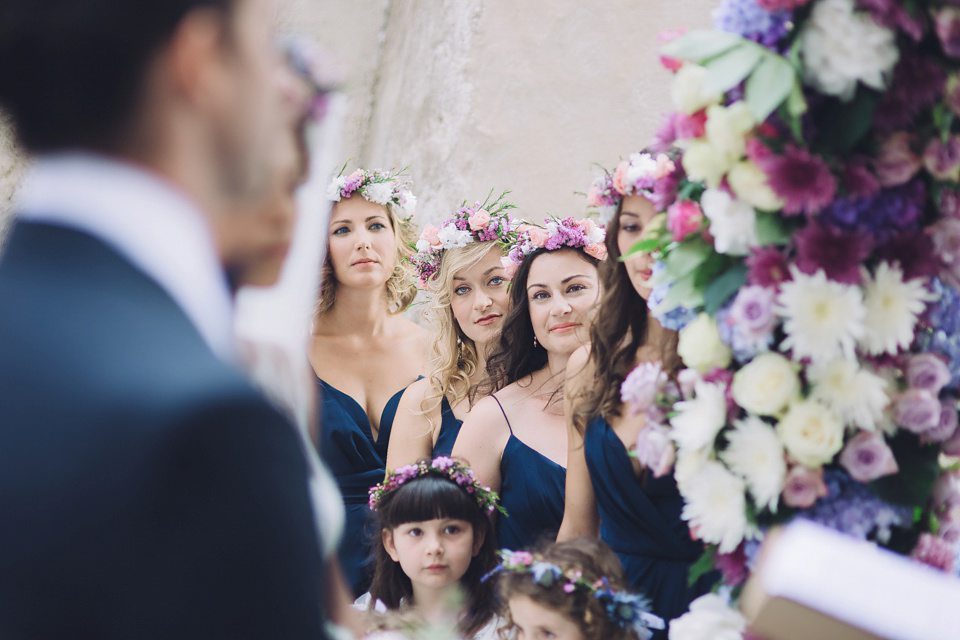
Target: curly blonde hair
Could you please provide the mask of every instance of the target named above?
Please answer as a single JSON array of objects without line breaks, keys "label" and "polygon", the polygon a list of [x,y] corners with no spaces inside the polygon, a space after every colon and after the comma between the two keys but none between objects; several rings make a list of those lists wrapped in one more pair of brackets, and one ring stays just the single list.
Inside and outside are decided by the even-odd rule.
[{"label": "curly blonde hair", "polygon": [[474,242],[466,246],[445,251],[437,275],[428,281],[428,290],[431,294],[430,306],[424,312],[432,334],[437,336],[433,349],[433,356],[430,362],[432,369],[430,376],[431,390],[421,402],[421,414],[429,414],[438,408],[445,396],[452,408],[467,397],[470,386],[470,377],[478,371],[480,362],[478,347],[462,330],[453,314],[451,303],[454,275],[470,268],[486,257],[490,251],[502,251],[495,242]]},{"label": "curly blonde hair", "polygon": [[[387,211],[397,249],[397,259],[392,273],[385,285],[390,313],[400,313],[406,310],[417,296],[416,274],[410,261],[415,252],[414,246],[418,236],[417,230],[411,219],[403,219],[394,211],[394,207],[381,205]],[[330,258],[328,241],[328,251],[321,271],[320,290],[315,315],[317,317],[324,315],[332,309],[336,301],[337,283]],[[358,195],[351,197],[363,197]]]}]

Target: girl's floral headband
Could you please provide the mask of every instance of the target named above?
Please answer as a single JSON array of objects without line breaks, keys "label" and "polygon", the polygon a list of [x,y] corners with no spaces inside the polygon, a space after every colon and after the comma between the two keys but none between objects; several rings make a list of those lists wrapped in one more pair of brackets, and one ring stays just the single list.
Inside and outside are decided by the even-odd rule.
[{"label": "girl's floral headband", "polygon": [[506,516],[506,512],[499,504],[499,497],[497,493],[479,483],[470,468],[464,464],[449,457],[438,457],[431,460],[421,460],[414,464],[403,466],[396,469],[387,471],[384,481],[369,490],[369,506],[371,510],[377,510],[384,495],[397,489],[413,479],[428,475],[440,477],[450,480],[472,495],[482,509],[489,514],[496,510]]},{"label": "girl's floral headband", "polygon": [[630,155],[628,159],[621,161],[611,174],[605,173],[594,180],[587,194],[588,204],[598,209],[600,219],[603,224],[609,223],[623,197],[635,195],[651,196],[658,181],[664,179],[675,171],[677,165],[664,153],[659,153],[655,156],[646,152],[638,152]]},{"label": "girl's floral headband", "polygon": [[366,170],[359,168],[347,176],[340,174],[333,179],[328,187],[327,198],[336,203],[342,199],[351,197],[354,193],[358,193],[365,199],[374,203],[389,207],[394,215],[403,222],[410,222],[416,209],[417,199],[410,190],[401,170],[390,173],[378,169]]},{"label": "girl's floral headband", "polygon": [[438,227],[431,225],[426,226],[416,244],[417,253],[411,260],[419,275],[419,285],[424,288],[429,279],[434,278],[439,268],[445,250],[464,247],[473,242],[484,242],[495,241],[501,244],[509,244],[516,236],[517,221],[509,219],[508,211],[516,207],[504,199],[509,192],[505,191],[491,202],[492,190],[484,201],[469,206],[465,203]]},{"label": "girl's floral headband", "polygon": [[588,218],[584,219],[549,217],[543,227],[527,224],[520,225],[517,229],[517,235],[511,244],[504,246],[506,256],[501,260],[508,277],[512,277],[526,256],[540,249],[551,251],[563,248],[582,248],[584,252],[598,260],[604,260],[607,254],[604,228]]},{"label": "girl's floral headband", "polygon": [[546,589],[551,589],[559,586],[566,594],[572,594],[578,590],[594,597],[600,601],[607,616],[622,628],[634,628],[642,640],[651,637],[650,629],[665,629],[664,621],[649,612],[649,602],[641,595],[612,590],[606,577],[590,582],[583,578],[583,572],[578,569],[563,569],[557,565],[546,561],[527,551],[500,550],[501,563],[482,579],[486,580],[499,572],[529,573],[534,583]]}]

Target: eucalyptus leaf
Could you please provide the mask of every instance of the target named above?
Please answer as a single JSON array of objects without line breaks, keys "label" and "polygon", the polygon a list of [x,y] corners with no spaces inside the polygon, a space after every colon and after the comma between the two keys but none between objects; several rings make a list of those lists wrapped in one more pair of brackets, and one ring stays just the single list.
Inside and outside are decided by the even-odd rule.
[{"label": "eucalyptus leaf", "polygon": [[713,314],[723,306],[729,298],[735,294],[746,282],[747,270],[745,264],[739,263],[732,266],[720,276],[707,285],[704,291],[704,306],[707,313]]},{"label": "eucalyptus leaf", "polygon": [[668,271],[675,279],[687,275],[699,267],[714,250],[699,236],[678,245],[663,259]]},{"label": "eucalyptus leaf", "polygon": [[798,81],[794,68],[787,60],[776,54],[767,53],[752,72],[747,80],[745,90],[745,100],[758,122],[762,122],[789,97]]},{"label": "eucalyptus leaf", "polygon": [[662,55],[673,58],[701,63],[727,51],[745,41],[741,37],[731,33],[718,31],[696,30],[687,33],[665,44],[661,49]]},{"label": "eucalyptus leaf", "polygon": [[688,586],[693,586],[700,578],[713,570],[715,563],[715,547],[711,546],[707,546],[704,552],[698,560],[690,567],[688,575]]},{"label": "eucalyptus leaf", "polygon": [[659,249],[662,243],[662,241],[658,238],[647,238],[639,241],[632,245],[625,255],[621,256],[619,260],[622,262],[631,258],[637,254],[646,253]]},{"label": "eucalyptus leaf", "polygon": [[666,313],[680,306],[693,309],[700,307],[703,303],[703,290],[695,285],[695,281],[694,274],[690,273],[672,282],[666,296],[657,308],[657,313]]},{"label": "eucalyptus leaf", "polygon": [[739,45],[716,57],[706,64],[707,74],[704,83],[705,89],[715,93],[724,93],[735,87],[751,73],[764,56],[764,49],[750,42],[744,42]]}]

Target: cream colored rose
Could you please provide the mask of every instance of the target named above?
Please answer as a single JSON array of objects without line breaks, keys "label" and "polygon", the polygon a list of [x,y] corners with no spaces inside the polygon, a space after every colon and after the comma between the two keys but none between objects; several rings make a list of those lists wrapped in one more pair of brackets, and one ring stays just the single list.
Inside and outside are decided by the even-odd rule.
[{"label": "cream colored rose", "polygon": [[716,322],[708,313],[702,313],[679,332],[678,353],[686,365],[702,373],[707,373],[716,368],[725,368],[731,362],[731,351],[721,340]]},{"label": "cream colored rose", "polygon": [[695,140],[690,143],[683,156],[683,165],[688,177],[692,180],[705,182],[708,187],[715,188],[719,187],[723,177],[731,167],[731,163],[724,154],[719,151],[714,145],[704,140]]},{"label": "cream colored rose", "polygon": [[844,429],[842,422],[825,406],[813,400],[804,400],[792,404],[777,427],[778,433],[789,455],[801,464],[813,468],[819,467],[829,462],[842,449]]},{"label": "cream colored rose", "polygon": [[752,112],[745,102],[739,101],[727,107],[719,105],[713,105],[707,108],[707,118],[705,126],[705,132],[706,138],[720,154],[724,156],[729,164],[736,162],[744,156],[746,145],[745,141],[746,135],[757,125]]},{"label": "cream colored rose", "polygon": [[732,390],[734,401],[753,415],[772,416],[779,415],[789,404],[797,399],[800,391],[800,384],[796,371],[796,365],[778,353],[768,352],[756,357],[734,375]]},{"label": "cream colored rose", "polygon": [[755,208],[762,211],[775,211],[781,209],[784,203],[773,191],[769,185],[766,174],[750,160],[744,160],[735,164],[728,172],[727,179],[730,186],[737,198],[747,202]]},{"label": "cream colored rose", "polygon": [[687,63],[675,75],[671,88],[671,95],[673,104],[678,110],[690,115],[710,105],[718,103],[721,97],[719,93],[710,90],[704,85],[707,73],[705,68],[695,64]]}]

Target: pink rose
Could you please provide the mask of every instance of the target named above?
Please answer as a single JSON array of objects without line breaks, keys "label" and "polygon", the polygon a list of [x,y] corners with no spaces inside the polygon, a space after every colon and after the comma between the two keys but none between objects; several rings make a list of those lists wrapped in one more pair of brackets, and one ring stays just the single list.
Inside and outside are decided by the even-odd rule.
[{"label": "pink rose", "polygon": [[937,426],[922,435],[921,441],[925,443],[939,443],[951,440],[957,432],[958,422],[959,423],[956,404],[953,400],[943,400],[941,404],[940,418]]},{"label": "pink rose", "polygon": [[815,470],[801,465],[792,466],[786,476],[784,489],[782,494],[784,503],[788,506],[796,508],[807,508],[811,506],[820,498],[827,496],[828,491],[823,479],[823,469],[819,468]]},{"label": "pink rose", "polygon": [[912,151],[913,136],[906,132],[898,132],[891,135],[881,144],[878,155],[873,161],[873,167],[881,184],[886,187],[898,186],[907,182],[919,171],[921,164],[920,158]]},{"label": "pink rose", "polygon": [[865,483],[884,476],[896,473],[899,468],[891,450],[887,445],[882,435],[875,432],[861,431],[848,441],[840,455],[839,462],[848,472],[854,480]]},{"label": "pink rose", "polygon": [[426,225],[421,234],[421,238],[429,242],[432,248],[440,248],[442,244],[439,237],[439,229],[433,225]]},{"label": "pink rose", "polygon": [[934,395],[938,395],[942,389],[950,380],[950,373],[944,360],[934,353],[921,353],[910,357],[906,369],[906,382],[909,387],[926,390]]},{"label": "pink rose", "polygon": [[936,178],[942,180],[956,181],[960,180],[960,135],[952,134],[945,143],[938,135],[930,139],[923,153],[923,163],[927,170]]},{"label": "pink rose", "polygon": [[676,453],[672,442],[667,431],[663,426],[648,423],[638,434],[636,444],[636,455],[638,460],[644,467],[649,468],[656,478],[662,477],[668,473],[673,466]]},{"label": "pink rose", "polygon": [[679,242],[683,240],[691,234],[696,232],[701,228],[703,220],[703,213],[698,203],[688,200],[682,200],[676,202],[667,209],[667,228],[672,234],[672,238],[675,242]]},{"label": "pink rose", "polygon": [[539,227],[531,227],[529,231],[529,237],[531,244],[535,247],[540,248],[544,247],[549,237],[547,230]]},{"label": "pink rose", "polygon": [[501,264],[504,270],[504,275],[509,279],[513,279],[516,273],[518,266],[513,260],[505,256],[501,258]]},{"label": "pink rose", "polygon": [[593,207],[604,205],[602,191],[596,184],[592,184],[589,189],[587,195],[587,204]]},{"label": "pink rose", "polygon": [[922,434],[933,429],[938,426],[940,420],[941,406],[936,396],[925,390],[919,389],[909,389],[899,395],[894,404],[894,420],[900,426],[916,434]]},{"label": "pink rose", "polygon": [[627,184],[627,176],[629,169],[629,160],[622,160],[617,166],[613,174],[613,185],[615,190],[622,195],[630,195],[632,185]]},{"label": "pink rose", "polygon": [[581,229],[584,235],[588,235],[594,231],[597,227],[596,223],[592,219],[588,218],[584,218],[576,221],[576,225]]},{"label": "pink rose", "polygon": [[468,223],[472,231],[479,231],[485,229],[491,219],[490,213],[483,209],[481,209],[468,218]]},{"label": "pink rose", "polygon": [[585,253],[596,259],[601,261],[605,259],[607,255],[607,250],[605,244],[601,243],[597,243],[595,244],[591,244],[584,248]]}]

